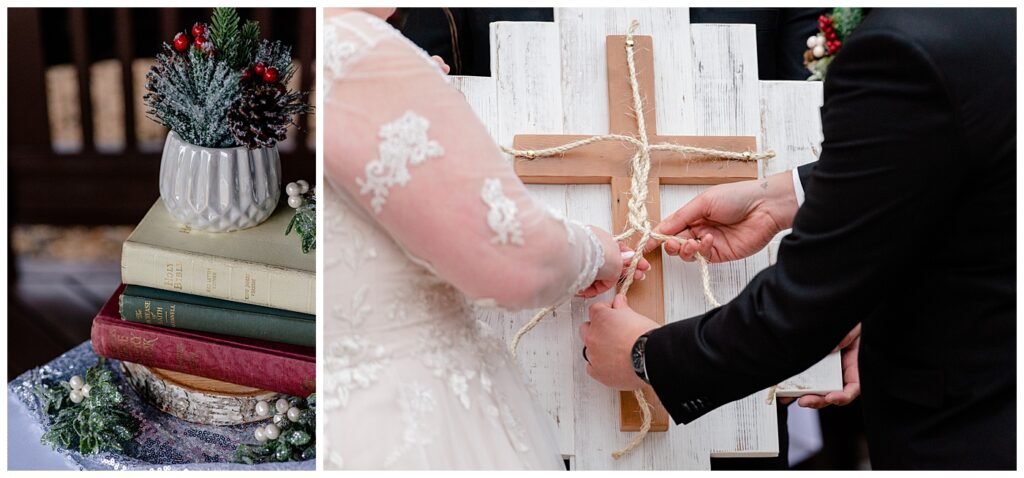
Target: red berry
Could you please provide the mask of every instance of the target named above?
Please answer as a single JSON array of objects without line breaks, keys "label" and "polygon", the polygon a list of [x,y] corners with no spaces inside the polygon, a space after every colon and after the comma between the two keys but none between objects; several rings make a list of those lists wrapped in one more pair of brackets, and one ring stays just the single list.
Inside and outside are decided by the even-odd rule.
[{"label": "red berry", "polygon": [[173,40],[173,46],[176,51],[182,52],[187,49],[189,44],[189,40],[187,36],[183,33],[179,32],[175,36]]},{"label": "red berry", "polygon": [[206,25],[202,23],[197,22],[193,26],[191,31],[193,36],[206,36]]},{"label": "red berry", "polygon": [[265,65],[261,62],[257,62],[253,67],[253,71],[257,76],[261,76],[265,73],[266,69]]},{"label": "red berry", "polygon": [[252,75],[252,73],[251,69],[247,68],[242,71],[241,81],[247,81],[251,79]]},{"label": "red berry", "polygon": [[194,40],[194,46],[201,49],[202,48],[204,43],[206,43],[207,39],[203,36],[196,36]]},{"label": "red berry", "polygon": [[278,70],[274,67],[269,67],[265,69],[262,77],[265,82],[269,83],[273,83],[277,82],[279,75]]}]

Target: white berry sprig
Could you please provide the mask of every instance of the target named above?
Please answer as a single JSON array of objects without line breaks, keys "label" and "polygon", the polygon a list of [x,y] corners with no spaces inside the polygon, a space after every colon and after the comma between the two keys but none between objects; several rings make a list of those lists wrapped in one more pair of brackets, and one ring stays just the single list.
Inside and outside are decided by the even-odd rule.
[{"label": "white berry sprig", "polygon": [[311,187],[306,180],[300,180],[286,185],[285,190],[288,196],[287,203],[296,211],[284,234],[289,235],[293,229],[300,237],[303,254],[315,249],[316,237],[316,189]]}]

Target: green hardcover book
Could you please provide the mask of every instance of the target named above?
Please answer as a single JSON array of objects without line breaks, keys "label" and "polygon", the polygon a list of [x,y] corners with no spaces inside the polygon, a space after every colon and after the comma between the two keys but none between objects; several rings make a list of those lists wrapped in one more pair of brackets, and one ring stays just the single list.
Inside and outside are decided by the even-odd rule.
[{"label": "green hardcover book", "polygon": [[123,320],[159,326],[248,338],[312,347],[316,345],[316,323],[314,315],[223,300],[128,284],[120,298],[120,315]]}]

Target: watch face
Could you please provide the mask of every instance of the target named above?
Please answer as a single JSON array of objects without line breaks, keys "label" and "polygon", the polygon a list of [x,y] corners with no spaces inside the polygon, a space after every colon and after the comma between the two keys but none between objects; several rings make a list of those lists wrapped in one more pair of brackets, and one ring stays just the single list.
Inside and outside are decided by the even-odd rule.
[{"label": "watch face", "polygon": [[635,343],[631,353],[634,370],[639,372],[643,370],[643,356],[642,352],[644,343],[643,337]]}]

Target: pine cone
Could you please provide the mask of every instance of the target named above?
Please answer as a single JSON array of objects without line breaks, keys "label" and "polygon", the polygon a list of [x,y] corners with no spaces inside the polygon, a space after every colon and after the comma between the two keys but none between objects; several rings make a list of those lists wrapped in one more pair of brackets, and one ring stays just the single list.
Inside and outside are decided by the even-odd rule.
[{"label": "pine cone", "polygon": [[248,88],[244,88],[239,99],[231,106],[227,114],[228,126],[233,136],[238,143],[252,149],[275,146],[276,142],[285,140],[288,126],[292,123],[292,116],[297,113],[295,106],[298,94],[290,94],[279,84],[257,84]]}]

